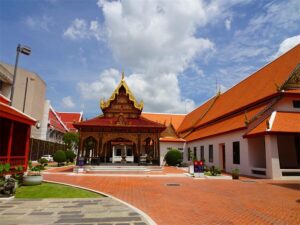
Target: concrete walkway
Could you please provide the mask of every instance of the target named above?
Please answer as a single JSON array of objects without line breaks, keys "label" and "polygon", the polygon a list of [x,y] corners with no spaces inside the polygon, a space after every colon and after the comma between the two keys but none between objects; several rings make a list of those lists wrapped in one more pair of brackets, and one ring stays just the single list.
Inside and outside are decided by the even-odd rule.
[{"label": "concrete walkway", "polygon": [[16,225],[41,224],[46,225],[51,224],[78,225],[80,224],[91,225],[144,225],[149,224],[144,217],[129,207],[109,197],[102,198],[96,198],[92,199],[88,198],[74,199],[37,199],[31,200],[22,199],[0,200],[0,225]]}]

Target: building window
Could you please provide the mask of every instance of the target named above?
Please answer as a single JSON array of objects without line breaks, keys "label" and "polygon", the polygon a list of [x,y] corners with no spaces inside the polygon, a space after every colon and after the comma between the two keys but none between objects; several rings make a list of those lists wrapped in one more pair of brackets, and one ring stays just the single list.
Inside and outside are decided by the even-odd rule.
[{"label": "building window", "polygon": [[128,148],[127,150],[126,148],[127,156],[133,156],[133,154],[132,149]]},{"label": "building window", "polygon": [[194,160],[197,160],[197,147],[194,147],[194,156],[193,154]]},{"label": "building window", "polygon": [[188,148],[188,161],[192,160],[191,159],[191,150],[189,146]]},{"label": "building window", "polygon": [[293,103],[293,107],[296,108],[300,108],[300,101],[296,100],[294,100]]},{"label": "building window", "polygon": [[213,145],[209,145],[209,162],[211,162],[212,164],[213,160]]},{"label": "building window", "polygon": [[122,152],[122,150],[120,149],[116,149],[116,156],[121,156]]},{"label": "building window", "polygon": [[204,155],[204,146],[200,146],[200,158],[203,162],[205,160]]},{"label": "building window", "polygon": [[240,164],[240,142],[233,142],[233,164]]}]

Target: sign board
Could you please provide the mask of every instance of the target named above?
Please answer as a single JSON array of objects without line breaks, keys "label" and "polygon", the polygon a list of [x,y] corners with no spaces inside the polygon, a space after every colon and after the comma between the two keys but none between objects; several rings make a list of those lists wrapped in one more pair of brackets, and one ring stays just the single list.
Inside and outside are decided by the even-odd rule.
[{"label": "sign board", "polygon": [[84,167],[84,158],[82,157],[80,157],[78,161],[78,166],[82,167],[83,165]]},{"label": "sign board", "polygon": [[203,173],[204,171],[204,164],[202,160],[198,161],[194,161],[194,173]]}]

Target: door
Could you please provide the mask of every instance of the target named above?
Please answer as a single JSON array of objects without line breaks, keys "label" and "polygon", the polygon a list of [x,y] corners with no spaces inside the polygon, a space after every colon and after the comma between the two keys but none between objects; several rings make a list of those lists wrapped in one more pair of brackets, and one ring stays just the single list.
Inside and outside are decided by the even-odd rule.
[{"label": "door", "polygon": [[226,170],[226,157],[225,144],[223,143],[219,145],[219,150],[220,148],[219,152],[220,160],[220,169],[224,171]]}]

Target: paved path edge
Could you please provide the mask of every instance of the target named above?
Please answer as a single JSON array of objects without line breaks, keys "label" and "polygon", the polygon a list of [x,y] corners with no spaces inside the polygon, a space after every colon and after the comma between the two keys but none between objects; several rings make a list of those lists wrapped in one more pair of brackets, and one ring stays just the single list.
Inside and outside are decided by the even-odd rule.
[{"label": "paved path edge", "polygon": [[157,225],[153,219],[147,214],[143,211],[128,203],[124,201],[109,194],[99,191],[93,190],[95,189],[91,189],[84,187],[75,185],[61,182],[57,182],[48,180],[43,180],[43,182],[51,183],[60,184],[64,185],[78,188],[89,191],[94,192],[99,194],[104,195],[113,199],[117,201],[126,205],[135,211],[143,216],[147,221],[150,225]]}]

